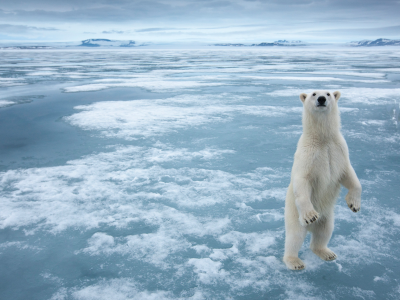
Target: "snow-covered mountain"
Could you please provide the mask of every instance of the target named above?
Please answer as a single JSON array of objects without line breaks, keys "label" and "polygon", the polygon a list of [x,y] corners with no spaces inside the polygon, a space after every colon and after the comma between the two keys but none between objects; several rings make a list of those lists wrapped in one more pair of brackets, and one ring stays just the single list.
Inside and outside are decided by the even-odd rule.
[{"label": "snow-covered mountain", "polygon": [[305,46],[305,43],[299,40],[297,41],[278,40],[278,41],[273,42],[269,43],[265,43],[265,42],[258,44],[250,44],[230,43],[224,43],[214,44],[214,46],[232,46],[236,47],[247,46]]},{"label": "snow-covered mountain", "polygon": [[45,46],[0,46],[0,49],[4,49],[8,50],[19,49],[25,50],[30,49],[52,49],[55,47]]},{"label": "snow-covered mountain", "polygon": [[80,46],[89,47],[135,47],[135,41],[129,40],[119,40],[99,39],[88,39],[83,41],[82,41]]},{"label": "snow-covered mountain", "polygon": [[220,43],[218,44],[214,44],[214,46],[227,46],[234,47],[249,46],[244,44],[238,43]]},{"label": "snow-covered mountain", "polygon": [[361,47],[382,46],[386,46],[399,45],[400,47],[400,40],[394,40],[381,38],[373,41],[369,40],[355,41],[349,43],[351,47],[352,46]]},{"label": "snow-covered mountain", "polygon": [[258,44],[253,44],[250,46],[305,46],[305,43],[299,40],[295,41],[279,40],[271,43],[265,43],[265,42]]}]

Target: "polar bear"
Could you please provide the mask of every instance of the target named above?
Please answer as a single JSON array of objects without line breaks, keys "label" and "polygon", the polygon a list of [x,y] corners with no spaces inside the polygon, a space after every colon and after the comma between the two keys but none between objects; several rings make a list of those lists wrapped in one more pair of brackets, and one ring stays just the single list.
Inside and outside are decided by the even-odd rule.
[{"label": "polar bear", "polygon": [[348,148],[345,140],[340,132],[340,116],[337,103],[341,95],[337,90],[332,94],[327,91],[316,91],[310,94],[301,93],[300,98],[303,104],[303,133],[298,143],[291,174],[291,181],[287,192],[285,206],[285,251],[283,260],[288,268],[294,270],[300,270],[305,268],[305,263],[298,257],[298,253],[309,230],[312,234],[310,249],[322,259],[327,261],[336,259],[337,255],[326,246],[331,238],[334,225],[334,205],[339,194],[341,185],[348,189],[348,193],[345,198],[348,206],[354,212],[359,212],[361,204],[361,185],[353,168],[350,163]]}]

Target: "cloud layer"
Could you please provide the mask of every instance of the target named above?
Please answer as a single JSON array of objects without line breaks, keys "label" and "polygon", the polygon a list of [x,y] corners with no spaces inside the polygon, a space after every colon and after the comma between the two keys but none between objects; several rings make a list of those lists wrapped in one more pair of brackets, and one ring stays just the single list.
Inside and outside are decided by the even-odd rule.
[{"label": "cloud layer", "polygon": [[[216,41],[230,37],[232,41],[239,40],[258,41],[283,38],[314,40],[322,40],[329,31],[331,40],[372,37],[398,37],[398,20],[399,2],[394,0],[376,1],[361,1],[357,0],[347,1],[272,1],[220,0],[198,1],[191,0],[161,1],[102,1],[98,0],[84,1],[33,1],[19,0],[5,2],[0,5],[0,19],[9,26],[23,26],[43,28],[57,28],[67,31],[64,35],[67,39],[74,32],[80,37],[84,37],[83,32],[88,31],[102,34],[119,36],[124,33],[126,38],[134,38],[148,40],[154,39],[165,40],[164,34],[175,40],[187,39]],[[9,35],[14,33],[3,29],[4,34]]]}]

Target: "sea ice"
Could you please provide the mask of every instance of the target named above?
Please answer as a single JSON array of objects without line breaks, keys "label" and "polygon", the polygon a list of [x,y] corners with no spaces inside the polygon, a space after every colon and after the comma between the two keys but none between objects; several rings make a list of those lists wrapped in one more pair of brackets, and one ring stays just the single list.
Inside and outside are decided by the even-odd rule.
[{"label": "sea ice", "polygon": [[[396,123],[400,91],[395,76],[400,68],[399,54],[396,50],[374,49],[344,49],[339,57],[336,49],[322,51],[313,48],[291,49],[245,49],[153,50],[144,48],[113,50],[68,50],[2,51],[0,111],[3,130],[11,130],[6,140],[0,140],[0,202],[0,264],[1,298],[12,299],[272,299],[396,299],[400,296],[398,268],[400,224],[400,210],[397,184],[400,179],[399,130]],[[300,92],[311,92],[316,89],[341,90],[340,107],[343,133],[349,146],[352,163],[363,186],[362,207],[359,214],[351,213],[343,199],[344,190],[336,206],[335,230],[329,246],[339,255],[336,262],[323,262],[308,249],[309,238],[300,252],[308,268],[298,273],[288,271],[282,262],[284,239],[284,202],[297,141],[302,132]],[[40,134],[31,141],[11,124],[27,130],[34,124]],[[13,167],[16,156],[24,167]]]}]

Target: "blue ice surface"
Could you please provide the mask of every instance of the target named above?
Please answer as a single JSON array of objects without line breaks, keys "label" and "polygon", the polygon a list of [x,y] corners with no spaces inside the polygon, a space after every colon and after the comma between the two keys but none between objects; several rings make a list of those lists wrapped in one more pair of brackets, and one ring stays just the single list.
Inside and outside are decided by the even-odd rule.
[{"label": "blue ice surface", "polygon": [[[400,208],[399,204],[400,156],[399,114],[400,92],[400,51],[396,48],[370,49],[351,48],[329,49],[308,48],[296,49],[224,49],[211,48],[195,50],[124,49],[120,50],[2,50],[0,58],[0,202],[0,299],[376,299],[398,299],[400,295]],[[335,262],[323,262],[309,250],[309,236],[300,253],[308,268],[298,272],[288,271],[282,262],[284,242],[284,202],[296,145],[302,131],[300,93],[320,89],[339,90],[343,134],[347,141],[353,166],[363,186],[362,209],[356,215],[347,208],[342,191],[335,210],[336,221],[330,247],[339,256]]]}]

